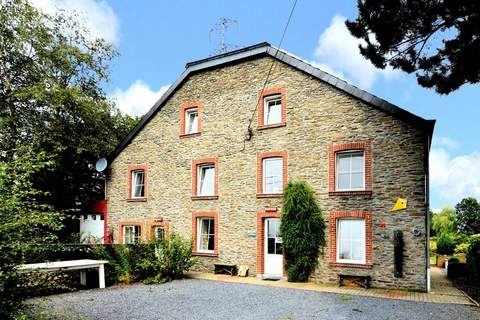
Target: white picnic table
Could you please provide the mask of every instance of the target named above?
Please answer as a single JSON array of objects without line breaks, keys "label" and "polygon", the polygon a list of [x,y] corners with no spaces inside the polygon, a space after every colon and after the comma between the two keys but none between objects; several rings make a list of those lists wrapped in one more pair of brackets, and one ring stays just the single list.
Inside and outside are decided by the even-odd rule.
[{"label": "white picnic table", "polygon": [[86,285],[86,269],[98,268],[99,276],[99,288],[105,288],[105,278],[104,265],[109,261],[101,260],[81,259],[83,260],[74,260],[60,261],[40,263],[28,264],[19,265],[18,270],[22,272],[35,271],[46,272],[50,271],[69,270],[80,270],[80,282],[82,285]]}]

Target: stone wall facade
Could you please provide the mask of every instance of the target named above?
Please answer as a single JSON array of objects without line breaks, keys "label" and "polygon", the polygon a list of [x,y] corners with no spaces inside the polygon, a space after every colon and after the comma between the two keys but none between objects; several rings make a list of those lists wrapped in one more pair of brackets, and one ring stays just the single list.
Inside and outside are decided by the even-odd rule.
[{"label": "stone wall facade", "polygon": [[[288,180],[304,180],[314,188],[317,202],[327,222],[326,237],[327,247],[323,248],[318,267],[311,279],[323,282],[335,282],[340,271],[357,272],[358,268],[332,264],[330,257],[329,221],[332,212],[366,211],[371,215],[371,264],[360,271],[370,274],[373,287],[403,288],[426,290],[426,252],[425,207],[427,202],[425,188],[425,133],[408,124],[284,63],[276,61],[266,88],[282,88],[285,106],[284,122],[280,127],[259,127],[255,111],[264,80],[273,61],[271,57],[261,57],[194,74],[172,95],[161,109],[111,164],[107,184],[108,214],[108,228],[115,242],[119,239],[119,226],[126,221],[142,222],[146,228],[155,218],[187,238],[192,237],[192,216],[200,212],[216,213],[218,245],[215,256],[200,256],[195,270],[212,272],[214,263],[232,263],[249,266],[250,275],[255,275],[258,269],[257,237],[251,235],[258,229],[257,217],[273,207],[281,207],[282,199],[278,197],[259,197],[257,193],[258,155],[269,152],[283,152],[287,155],[286,168]],[[329,151],[333,146],[358,142],[370,144],[371,179],[369,192],[346,194],[331,193]],[[192,161],[205,158],[216,158],[218,168],[218,195],[209,199],[195,199],[192,195]],[[201,102],[202,134],[190,135],[181,134],[180,109],[190,102]],[[146,198],[139,201],[128,200],[129,166],[145,166],[148,173],[148,187]],[[394,278],[393,261],[393,230],[404,231],[404,273],[402,278]],[[398,197],[408,198],[408,209],[396,212],[390,211]],[[252,140],[243,142],[250,119],[253,131]],[[421,230],[420,236],[413,236],[413,229]]]}]

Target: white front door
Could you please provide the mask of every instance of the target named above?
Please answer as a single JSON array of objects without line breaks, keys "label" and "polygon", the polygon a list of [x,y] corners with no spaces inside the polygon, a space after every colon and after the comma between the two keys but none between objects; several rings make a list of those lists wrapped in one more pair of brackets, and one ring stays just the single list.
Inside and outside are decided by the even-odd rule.
[{"label": "white front door", "polygon": [[280,218],[267,218],[264,225],[265,229],[264,233],[265,237],[264,252],[264,274],[268,276],[283,276],[283,266],[282,243],[282,239],[280,235]]}]

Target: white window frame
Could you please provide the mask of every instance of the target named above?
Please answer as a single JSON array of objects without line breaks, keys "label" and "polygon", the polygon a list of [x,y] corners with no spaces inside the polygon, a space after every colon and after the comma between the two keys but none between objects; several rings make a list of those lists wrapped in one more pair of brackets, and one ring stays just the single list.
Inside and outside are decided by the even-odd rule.
[{"label": "white window frame", "polygon": [[[266,125],[270,125],[281,124],[282,122],[282,109],[283,107],[281,94],[273,94],[275,95],[266,96],[264,99],[264,115],[263,124]],[[268,103],[272,101],[276,101],[279,100],[280,102],[280,121],[278,122],[268,123],[269,112],[269,108]]]},{"label": "white window frame", "polygon": [[[140,243],[142,239],[142,237],[141,226],[137,225],[123,225],[123,243],[126,244],[131,244]],[[133,235],[134,233],[134,239],[132,240],[135,240],[135,229],[137,229],[137,227],[139,232],[138,238],[138,242],[132,241],[134,242],[127,241],[127,229],[132,229]],[[130,240],[129,238],[128,240]]]},{"label": "white window frame", "polygon": [[[144,198],[145,198],[145,177],[146,179],[145,170],[143,169],[138,169],[136,170],[132,170],[131,173],[131,198],[139,199]],[[143,187],[143,195],[139,196],[137,196],[135,195],[135,191],[137,186],[144,186]],[[136,175],[141,172],[143,175],[143,184],[139,184],[137,185],[136,182],[137,181],[136,176]]]},{"label": "white window frame", "polygon": [[[269,194],[279,194],[283,193],[283,189],[284,183],[283,178],[284,180],[284,174],[283,169],[284,171],[283,161],[284,161],[283,157],[268,157],[262,159],[262,193]],[[281,163],[281,173],[280,171],[281,186],[280,191],[276,192],[267,192],[266,187],[267,186],[266,179],[266,164],[267,162],[273,160],[271,159],[279,160]]]},{"label": "white window frame", "polygon": [[[197,167],[197,191],[196,189],[197,196],[215,196],[215,185],[216,173],[217,167],[216,169],[215,163],[205,163],[201,164],[198,164]],[[213,168],[213,190],[212,194],[201,194],[202,186],[203,186],[202,181],[202,173],[205,168]]]},{"label": "white window frame", "polygon": [[[361,150],[348,150],[335,152],[335,191],[361,191],[365,190],[366,177],[365,158],[365,150],[359,149]],[[362,187],[358,188],[345,188],[343,189],[339,187],[339,176],[340,172],[338,166],[338,157],[342,155],[348,154],[353,155],[351,154],[356,154],[358,153],[362,153],[363,155],[363,182]],[[352,169],[352,162],[350,159],[350,168],[348,172],[349,173],[350,183],[350,187],[351,185],[352,173],[361,173],[358,171],[353,172]]]},{"label": "white window frame", "polygon": [[[215,247],[215,237],[217,236],[215,233],[215,219],[212,217],[198,217],[197,220],[197,252],[204,253],[214,253],[216,248]],[[208,230],[208,233],[204,235],[206,235],[208,239],[209,242],[210,240],[210,235],[213,235],[213,245],[214,249],[213,250],[203,249],[201,248],[202,240],[202,221],[206,221],[204,220],[212,220],[213,222],[213,230]],[[208,247],[208,242],[207,244],[207,249]],[[210,227],[210,222],[209,225]]]},{"label": "white window frame", "polygon": [[[366,236],[367,238],[366,231],[366,220],[363,218],[342,218],[340,219],[336,219],[336,260],[338,263],[355,264],[366,264]],[[363,259],[358,260],[348,259],[340,259],[341,243],[341,221],[362,221],[364,230],[363,248]],[[351,242],[349,247],[353,248]],[[350,240],[352,243],[352,238]]]},{"label": "white window frame", "polygon": [[[198,108],[190,108],[185,111],[185,134],[191,134],[198,133],[199,131],[199,112]],[[196,113],[197,117],[197,130],[195,131],[190,131],[191,123],[191,119],[190,115],[193,113]]]}]

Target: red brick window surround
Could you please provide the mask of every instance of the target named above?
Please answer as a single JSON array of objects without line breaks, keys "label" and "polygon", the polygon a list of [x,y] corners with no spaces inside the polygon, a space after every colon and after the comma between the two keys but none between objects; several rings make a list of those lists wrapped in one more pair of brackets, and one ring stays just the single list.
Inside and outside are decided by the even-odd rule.
[{"label": "red brick window surround", "polygon": [[[130,240],[132,240],[132,234],[130,233],[138,231],[139,232],[138,236],[138,242],[142,242],[144,239],[143,240],[144,234],[144,222],[135,220],[136,221],[121,221],[119,224],[119,236],[118,243],[122,244],[126,243],[130,243]],[[128,228],[131,230],[127,231],[131,234],[129,235],[125,235],[126,228]]]},{"label": "red brick window surround", "polygon": [[[264,274],[265,252],[265,227],[264,223],[266,218],[280,218],[280,211],[266,211],[264,212],[257,212],[257,253],[256,258],[257,262],[256,271],[257,275]],[[285,274],[285,269],[284,272]]]},{"label": "red brick window surround", "polygon": [[[192,160],[192,200],[213,200],[218,199],[219,179],[219,172],[218,174],[219,166],[219,162],[218,158],[214,157],[206,158]],[[212,176],[211,167],[214,170],[213,177]],[[213,182],[213,191],[211,187]]]},{"label": "red brick window surround", "polygon": [[[357,195],[372,196],[372,160],[371,141],[364,141],[362,142],[358,142],[338,144],[333,144],[329,146],[328,154],[329,156],[329,196],[344,196]],[[364,166],[363,170],[364,174],[364,188],[359,190],[337,190],[337,160],[339,155],[344,154],[348,155],[351,151],[352,156],[354,153],[363,152]]]},{"label": "red brick window surround", "polygon": [[[286,151],[274,151],[270,152],[259,153],[257,156],[257,198],[261,198],[282,197],[287,181],[287,160],[288,156]],[[270,165],[277,166],[272,162],[276,159],[281,162],[281,171],[282,169],[281,178],[281,190],[273,192],[267,189],[279,182],[273,177],[267,176],[265,175],[269,173],[265,170],[265,165]],[[271,186],[267,186],[268,183]]]},{"label": "red brick window surround", "polygon": [[132,202],[137,201],[146,201],[148,193],[148,171],[146,165],[134,165],[128,166],[127,181],[127,200]]},{"label": "red brick window surround", "polygon": [[[218,238],[219,234],[218,229],[218,212],[197,212],[192,214],[192,219],[193,255],[202,256],[210,256],[214,257],[218,256]],[[212,219],[213,221],[213,231],[212,228]]]},{"label": "red brick window surround", "polygon": [[[370,212],[358,210],[356,211],[335,211],[330,213],[329,225],[330,245],[330,265],[340,267],[364,268],[368,269],[372,267],[372,216]],[[345,219],[346,220],[363,220],[365,227],[365,249],[364,251],[365,263],[347,263],[342,261],[338,261],[337,248],[339,239],[337,238],[339,222]]]},{"label": "red brick window surround", "polygon": [[[263,90],[259,94],[258,121],[258,129],[261,130],[271,128],[286,126],[286,102],[285,87],[283,86],[281,87],[276,87]],[[279,116],[273,117],[268,111],[269,105],[276,110],[281,109]],[[278,106],[279,102],[282,105]]]},{"label": "red brick window surround", "polygon": [[180,138],[200,135],[202,131],[202,120],[203,106],[200,102],[196,101],[194,102],[190,102],[185,104],[181,106],[180,111]]}]

